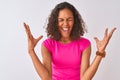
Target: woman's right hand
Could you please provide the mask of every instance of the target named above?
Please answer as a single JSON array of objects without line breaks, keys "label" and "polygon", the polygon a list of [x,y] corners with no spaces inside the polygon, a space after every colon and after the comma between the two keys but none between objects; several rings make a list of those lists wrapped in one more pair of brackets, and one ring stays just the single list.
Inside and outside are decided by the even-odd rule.
[{"label": "woman's right hand", "polygon": [[27,35],[28,41],[28,51],[29,53],[34,50],[35,47],[38,42],[43,36],[39,36],[39,37],[35,39],[31,33],[29,26],[29,24],[28,26],[25,22],[24,24],[24,27]]}]

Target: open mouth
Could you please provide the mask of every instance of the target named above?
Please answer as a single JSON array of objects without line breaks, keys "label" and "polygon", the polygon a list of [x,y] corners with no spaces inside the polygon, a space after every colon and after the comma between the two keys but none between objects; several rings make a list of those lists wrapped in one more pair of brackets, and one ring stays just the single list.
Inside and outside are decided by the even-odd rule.
[{"label": "open mouth", "polygon": [[65,27],[61,29],[65,32],[69,32],[69,28],[68,28]]}]

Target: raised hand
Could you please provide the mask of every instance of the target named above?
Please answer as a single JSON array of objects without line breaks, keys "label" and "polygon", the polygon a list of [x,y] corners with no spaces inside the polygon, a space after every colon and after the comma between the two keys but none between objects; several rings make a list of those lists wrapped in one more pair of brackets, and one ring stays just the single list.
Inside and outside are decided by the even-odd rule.
[{"label": "raised hand", "polygon": [[31,33],[29,26],[29,24],[28,26],[25,22],[24,25],[24,27],[27,35],[28,41],[28,51],[31,52],[29,51],[34,50],[35,47],[38,42],[43,36],[39,36],[39,37],[35,39]]},{"label": "raised hand", "polygon": [[98,51],[102,53],[103,52],[104,52],[106,47],[110,40],[113,34],[113,33],[116,29],[117,28],[113,28],[108,34],[108,28],[106,28],[103,39],[101,40],[100,41],[97,37],[93,38],[95,39]]}]

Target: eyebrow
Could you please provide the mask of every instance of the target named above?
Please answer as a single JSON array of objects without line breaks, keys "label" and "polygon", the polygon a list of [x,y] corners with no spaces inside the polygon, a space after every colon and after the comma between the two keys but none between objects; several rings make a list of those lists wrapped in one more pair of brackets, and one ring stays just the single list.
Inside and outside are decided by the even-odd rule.
[{"label": "eyebrow", "polygon": [[[70,18],[66,18],[69,19],[73,19],[73,17],[68,17]],[[57,18],[60,19],[64,19],[62,18]]]}]

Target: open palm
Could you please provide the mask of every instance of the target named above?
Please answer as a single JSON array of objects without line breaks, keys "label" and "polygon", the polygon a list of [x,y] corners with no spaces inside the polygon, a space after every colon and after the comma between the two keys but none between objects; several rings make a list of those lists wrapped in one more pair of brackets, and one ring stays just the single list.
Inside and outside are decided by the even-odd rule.
[{"label": "open palm", "polygon": [[113,34],[113,33],[116,29],[117,28],[113,28],[108,34],[108,28],[106,28],[103,39],[101,40],[100,40],[96,37],[94,38],[96,42],[97,48],[99,52],[104,52],[106,47],[109,42],[109,41],[111,38]]},{"label": "open palm", "polygon": [[35,39],[31,33],[29,26],[25,23],[24,22],[24,27],[27,35],[28,41],[28,51],[33,50],[38,42],[43,36],[39,36],[39,37]]}]

